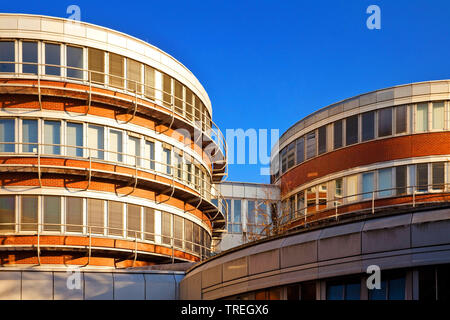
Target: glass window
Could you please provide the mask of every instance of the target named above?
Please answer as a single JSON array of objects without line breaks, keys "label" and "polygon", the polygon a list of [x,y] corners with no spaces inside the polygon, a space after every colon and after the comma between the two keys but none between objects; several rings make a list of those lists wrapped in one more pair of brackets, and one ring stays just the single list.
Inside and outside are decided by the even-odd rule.
[{"label": "glass window", "polygon": [[174,214],[174,246],[180,248],[184,247],[183,246],[183,218],[179,216],[175,216]]},{"label": "glass window", "polygon": [[343,195],[343,179],[341,178],[339,178],[335,180],[335,197],[337,198],[341,198]]},{"label": "glass window", "polygon": [[154,210],[155,209],[146,207],[145,210],[144,222],[145,228],[144,227],[145,234],[144,236],[145,240],[151,241],[155,241],[155,217]]},{"label": "glass window", "polygon": [[248,200],[247,203],[247,224],[255,224],[256,209],[255,208],[255,201]]},{"label": "glass window", "polygon": [[171,160],[171,150],[167,148],[163,148],[163,163],[165,163],[165,170],[166,174],[172,175]]},{"label": "glass window", "polygon": [[90,48],[88,48],[88,66],[90,73],[90,77],[91,81],[95,83],[99,83],[103,84],[105,81],[105,74],[104,76],[105,70],[105,55],[104,51],[96,49]]},{"label": "glass window", "polygon": [[32,74],[37,74],[38,68],[37,64],[38,62],[38,49],[37,42],[33,42],[23,41],[22,44],[22,71],[23,73]]},{"label": "glass window", "polygon": [[145,65],[145,93],[146,97],[151,99],[154,100],[155,98],[155,71],[152,67]]},{"label": "glass window", "polygon": [[352,202],[350,201],[355,201],[357,200],[357,196],[356,195],[358,191],[357,179],[357,175],[355,175],[347,177],[347,187],[346,189],[347,201]]},{"label": "glass window", "polygon": [[291,143],[290,143],[287,148],[287,163],[288,169],[292,168],[295,164],[295,141]]},{"label": "glass window", "polygon": [[110,235],[123,236],[123,204],[120,202],[112,201],[108,201],[108,234]]},{"label": "glass window", "polygon": [[287,171],[288,167],[287,166],[287,147],[286,147],[282,149],[281,154],[281,163],[282,171],[283,173]]},{"label": "glass window", "polygon": [[233,199],[234,209],[234,213],[233,222],[236,223],[241,223],[241,200],[239,200],[235,199],[234,201]]},{"label": "glass window", "polygon": [[153,141],[150,141],[146,140],[145,143],[145,156],[144,156],[146,163],[146,168],[153,170],[155,169],[155,145]]},{"label": "glass window", "polygon": [[398,166],[395,168],[396,172],[396,191],[397,195],[401,195],[406,194],[407,178],[407,167],[406,165],[404,166]]},{"label": "glass window", "polygon": [[369,300],[405,300],[405,276],[401,277],[398,277],[387,279],[381,281],[381,289],[375,289],[369,290]]},{"label": "glass window", "polygon": [[444,167],[445,163],[443,162],[440,162],[436,163],[432,163],[432,188],[438,190],[443,190],[445,181],[444,180],[445,175],[444,172]]},{"label": "glass window", "polygon": [[374,128],[375,112],[373,111],[369,112],[367,112],[362,114],[362,141],[366,141],[374,139],[375,135],[375,126]]},{"label": "glass window", "polygon": [[444,128],[444,117],[445,119],[444,112],[444,102],[433,102],[433,129],[438,130],[443,130]]},{"label": "glass window", "polygon": [[334,149],[337,149],[343,146],[343,120],[339,120],[334,122],[333,127],[334,145]]},{"label": "glass window", "polygon": [[316,212],[316,187],[310,187],[312,188],[308,188],[306,192],[307,211],[308,214]]},{"label": "glass window", "polygon": [[104,201],[96,199],[88,199],[87,202],[88,224],[89,228],[88,232],[99,234],[104,234]]},{"label": "glass window", "polygon": [[128,237],[137,238],[141,238],[141,207],[137,205],[129,204],[127,204],[127,223]]},{"label": "glass window", "polygon": [[296,140],[296,164],[302,163],[304,160],[304,137],[300,137],[300,138]]},{"label": "glass window", "polygon": [[[0,61],[5,62],[5,63],[0,63],[0,72],[7,73],[14,73],[15,71],[15,63],[14,65],[15,57],[15,45],[14,41],[0,41]],[[14,62],[12,63],[7,63],[8,62]]]},{"label": "glass window", "polygon": [[122,143],[123,136],[123,132],[111,129],[110,128],[109,143],[109,158],[111,161],[118,162],[122,162],[123,160],[123,154],[122,156],[123,150],[123,141]]},{"label": "glass window", "polygon": [[22,141],[23,143],[22,148],[23,152],[30,152],[37,153],[38,144],[31,144],[34,143],[38,143],[38,121],[36,120],[25,119],[23,120],[22,121]]},{"label": "glass window", "polygon": [[171,107],[172,105],[172,78],[165,74],[163,74],[163,104],[168,107]]},{"label": "glass window", "polygon": [[83,124],[79,123],[77,123],[67,122],[67,138],[66,136],[68,146],[75,146],[80,148],[67,147],[67,153],[69,156],[73,156],[82,157],[83,155],[83,150],[81,147],[83,147]]},{"label": "glass window", "polygon": [[140,166],[141,159],[140,158],[140,138],[135,137],[131,136],[128,136],[128,164]]},{"label": "glass window", "polygon": [[399,106],[395,108],[396,112],[396,134],[406,133],[407,129],[407,107],[405,106]]},{"label": "glass window", "polygon": [[380,191],[378,194],[379,197],[384,197],[391,196],[392,194],[392,168],[388,168],[384,169],[380,169],[378,172],[378,189],[384,191]]},{"label": "glass window", "polygon": [[83,199],[75,197],[66,197],[66,230],[69,232],[83,232]]},{"label": "glass window", "polygon": [[321,154],[326,152],[327,150],[327,127],[325,126],[323,126],[318,129],[318,154]]},{"label": "glass window", "polygon": [[362,194],[363,199],[368,199],[372,198],[372,193],[374,189],[374,176],[373,172],[368,172],[370,173],[365,173],[362,175],[363,185],[363,196]]},{"label": "glass window", "polygon": [[424,192],[428,191],[428,164],[424,163],[426,164],[417,164],[416,169],[416,190],[420,192]]},{"label": "glass window", "polygon": [[113,53],[109,53],[109,84],[114,87],[123,88],[124,86],[124,58],[121,56]]},{"label": "glass window", "polygon": [[59,121],[55,121],[45,120],[44,123],[44,153],[49,154],[60,155],[61,136],[60,131],[61,133],[61,124]]},{"label": "glass window", "polygon": [[176,149],[174,153],[174,167],[176,171],[175,174],[176,177],[181,180],[183,177],[183,160],[182,151],[177,149]]},{"label": "glass window", "polygon": [[142,65],[138,62],[134,60],[130,59],[127,59],[127,89],[130,91],[134,92],[141,93],[141,67]]},{"label": "glass window", "polygon": [[360,294],[361,288],[359,282],[349,283],[332,282],[327,284],[327,300],[360,300]]},{"label": "glass window", "polygon": [[315,156],[316,156],[316,135],[314,130],[313,132],[311,132],[306,135],[306,158],[309,159]]},{"label": "glass window", "polygon": [[303,191],[302,191],[297,194],[297,200],[296,209],[297,211],[296,216],[304,215],[305,211],[305,196]]},{"label": "glass window", "polygon": [[193,104],[194,104],[193,100],[194,96],[191,90],[186,87],[185,88],[185,92],[186,96],[185,100],[186,116],[188,119],[192,121],[193,119]]},{"label": "glass window", "polygon": [[15,142],[15,119],[0,119],[0,152],[14,152],[15,150],[15,146],[13,143],[11,144],[7,142]]},{"label": "glass window", "polygon": [[61,231],[61,198],[57,196],[43,196],[43,213],[44,227],[44,231]]},{"label": "glass window", "polygon": [[20,224],[21,231],[37,231],[38,215],[38,196],[21,196],[20,209],[21,207],[20,214],[20,220],[21,226]]},{"label": "glass window", "polygon": [[185,229],[184,235],[185,239],[185,246],[186,250],[192,251],[193,249],[193,226],[193,222],[189,220],[185,219],[184,227]]},{"label": "glass window", "polygon": [[392,108],[386,108],[378,111],[378,136],[380,137],[392,135]]},{"label": "glass window", "polygon": [[322,184],[319,186],[318,195],[318,200],[319,210],[325,209],[327,205],[327,184],[325,183],[326,184]]},{"label": "glass window", "polygon": [[200,248],[198,245],[200,242],[200,227],[196,224],[194,224],[193,233],[194,251],[195,252],[198,254],[200,254]]},{"label": "glass window", "polygon": [[14,231],[15,229],[15,196],[0,196],[0,230],[3,231]]},{"label": "glass window", "polygon": [[346,118],[346,146],[354,144],[358,142],[358,127],[359,129],[358,122],[358,115],[356,115]]},{"label": "glass window", "polygon": [[175,112],[176,112],[181,115],[183,115],[183,86],[179,81],[175,80],[175,98],[174,96]]},{"label": "glass window", "polygon": [[428,129],[428,103],[418,103],[416,109],[416,132],[420,132],[427,131]]},{"label": "glass window", "polygon": [[369,290],[369,300],[386,300],[387,289],[386,280],[382,280],[381,283],[381,288],[379,289],[373,289]]},{"label": "glass window", "polygon": [[83,60],[83,48],[70,46],[67,46],[66,50],[67,55],[67,59],[66,64],[67,62],[67,67],[73,67],[71,68],[67,68],[67,77],[71,78],[82,79],[83,77],[83,71],[84,67]]},{"label": "glass window", "polygon": [[166,212],[162,212],[161,215],[162,223],[161,221],[162,239],[162,243],[164,244],[171,245],[171,234],[172,227],[171,214],[170,214]]},{"label": "glass window", "polygon": [[104,159],[104,127],[93,125],[89,125],[88,128],[88,144],[90,155],[91,157],[99,159]]},{"label": "glass window", "polygon": [[45,62],[46,66],[45,69],[45,73],[48,75],[53,75],[60,76],[61,74],[60,70],[61,60],[61,53],[60,46],[61,45],[57,44],[46,43],[45,46]]}]

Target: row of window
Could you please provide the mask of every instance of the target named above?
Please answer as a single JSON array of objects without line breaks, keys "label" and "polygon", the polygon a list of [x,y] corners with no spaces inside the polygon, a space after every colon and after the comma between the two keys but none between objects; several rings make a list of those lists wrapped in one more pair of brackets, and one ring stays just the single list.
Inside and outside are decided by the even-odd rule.
[{"label": "row of window", "polygon": [[292,142],[280,151],[280,158],[279,167],[276,168],[277,164],[274,164],[274,179],[294,166],[321,154],[347,146],[379,138],[416,132],[416,133],[434,130],[442,130],[447,129],[445,118],[445,103],[442,101],[438,102],[426,102],[408,106],[405,105],[394,107],[385,108],[351,116],[323,126],[308,133]]},{"label": "row of window", "polygon": [[51,196],[19,196],[0,196],[0,232],[17,232],[38,231],[45,232],[94,234],[106,236],[113,236],[144,240],[171,246],[205,256],[210,254],[211,238],[207,231],[191,221],[180,216],[146,207],[118,202],[87,198]]},{"label": "row of window", "polygon": [[[173,106],[175,112],[193,122],[208,132],[211,128],[211,116],[202,101],[187,87],[177,80],[162,72],[132,59],[116,54],[96,49],[56,43],[20,40],[22,41],[0,41],[0,62],[0,73],[43,74],[53,76],[61,76],[73,79],[90,80],[95,84],[103,84],[137,93],[149,99],[160,102],[167,107]],[[45,64],[45,67],[38,67],[38,63]],[[90,70],[89,74],[85,69]],[[16,55],[16,51],[21,53]]]},{"label": "row of window", "polygon": [[188,184],[209,198],[211,183],[208,173],[201,164],[190,155],[175,147],[151,138],[129,132],[103,126],[78,122],[38,119],[12,118],[1,118],[0,123],[0,152],[15,153],[38,153],[38,143],[45,144],[39,149],[40,154],[53,155],[65,155],[73,157],[86,157],[122,163],[160,172],[172,176],[179,180]]},{"label": "row of window", "polygon": [[442,191],[446,189],[447,162],[435,162],[433,163],[423,163],[411,165],[405,165],[381,169],[348,176],[329,181],[303,190],[283,201],[283,216],[286,220],[295,218],[339,205],[353,202],[395,196],[399,196],[408,194],[425,192]]}]

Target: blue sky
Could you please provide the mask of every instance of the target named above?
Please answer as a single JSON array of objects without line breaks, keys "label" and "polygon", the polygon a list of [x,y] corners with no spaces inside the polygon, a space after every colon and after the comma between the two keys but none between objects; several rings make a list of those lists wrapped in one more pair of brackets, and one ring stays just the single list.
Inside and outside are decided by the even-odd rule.
[{"label": "blue sky", "polygon": [[[213,119],[224,132],[228,129],[279,129],[281,133],[303,117],[324,106],[361,93],[403,83],[450,78],[450,0],[399,0],[269,1],[257,0],[251,1],[219,0],[197,1],[109,1],[104,3],[93,1],[22,1],[2,1],[0,12],[28,13],[67,17],[66,8],[73,3],[81,7],[81,20],[118,30],[147,41],[172,55],[190,69],[205,87],[213,103]],[[260,175],[260,165],[235,165],[229,167],[229,181],[269,182],[269,177]],[[381,30],[368,30],[366,8],[373,3],[381,8]]]}]

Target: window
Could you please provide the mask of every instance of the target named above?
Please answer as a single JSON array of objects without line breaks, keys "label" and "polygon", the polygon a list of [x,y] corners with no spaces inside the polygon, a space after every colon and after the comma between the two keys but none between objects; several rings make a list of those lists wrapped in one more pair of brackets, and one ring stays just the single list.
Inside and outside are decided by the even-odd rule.
[{"label": "window", "polygon": [[428,129],[428,103],[418,103],[416,109],[416,132],[420,132],[427,131]]},{"label": "window", "polygon": [[43,213],[44,231],[61,231],[61,198],[57,196],[43,196]]},{"label": "window", "polygon": [[183,218],[179,216],[174,216],[174,246],[179,248],[183,248]]},{"label": "window", "polygon": [[165,74],[163,74],[163,104],[168,107],[171,107],[172,105],[172,78]]},{"label": "window", "polygon": [[445,265],[431,266],[421,267],[419,270],[419,301],[434,301],[438,300],[443,301],[450,301],[450,271],[449,264],[443,264]]},{"label": "window", "polygon": [[127,204],[127,221],[128,237],[137,238],[141,238],[141,207],[137,205],[129,204]]},{"label": "window", "polygon": [[171,245],[171,233],[172,227],[171,214],[170,214],[166,212],[162,212],[161,215],[161,220],[162,218],[161,224],[162,236],[162,243],[164,244]]},{"label": "window", "polygon": [[15,229],[15,196],[0,196],[0,230],[3,231],[14,231]]},{"label": "window", "polygon": [[362,114],[362,141],[366,141],[374,139],[375,135],[375,127],[374,123],[375,117],[375,113],[376,112],[372,111],[371,112],[367,112]]},{"label": "window", "polygon": [[287,166],[287,147],[285,147],[281,152],[281,164],[283,174],[285,172],[286,172],[288,167]]},{"label": "window", "polygon": [[178,149],[175,149],[174,152],[174,162],[175,174],[176,178],[180,179],[180,181],[183,177],[183,160],[182,151]]},{"label": "window", "polygon": [[144,158],[146,162],[146,168],[153,170],[155,169],[155,145],[153,141],[150,141],[146,140],[145,143],[145,153]]},{"label": "window", "polygon": [[396,191],[397,195],[401,195],[406,194],[407,190],[406,188],[407,184],[407,167],[406,165],[404,166],[398,166],[395,168],[396,172]]},{"label": "window", "polygon": [[193,249],[193,222],[190,221],[186,219],[185,220],[184,226],[185,230],[184,234],[185,238],[185,246],[186,250],[192,251]]},{"label": "window", "polygon": [[392,108],[386,108],[378,111],[378,136],[381,137],[392,135]]},{"label": "window", "polygon": [[12,143],[9,144],[8,142],[15,142],[15,119],[0,119],[0,152],[14,152],[15,150],[15,145]]},{"label": "window", "polygon": [[378,172],[378,190],[381,190],[378,194],[379,197],[384,197],[391,196],[392,194],[392,168],[387,168],[385,169],[380,169]]},{"label": "window", "polygon": [[194,224],[193,229],[193,233],[194,251],[195,253],[200,254],[200,246],[197,245],[200,243],[200,227],[196,224]]},{"label": "window", "polygon": [[38,122],[39,121],[35,120],[24,119],[23,121],[22,119],[22,141],[23,143],[22,148],[23,152],[30,152],[37,153],[38,149],[38,145],[36,144],[31,144],[34,143],[38,143]]},{"label": "window", "polygon": [[444,102],[433,102],[432,109],[433,107],[433,115],[432,113],[433,119],[433,129],[436,130],[443,130],[444,128]]},{"label": "window", "polygon": [[381,289],[375,289],[369,290],[369,300],[405,300],[405,276],[400,276],[398,277],[390,278],[386,279],[382,277],[381,285]]},{"label": "window", "polygon": [[83,79],[83,71],[84,67],[83,60],[83,48],[70,46],[67,46],[66,51],[67,55],[66,59],[67,67],[73,67],[71,68],[67,68],[67,77],[71,78],[82,79]]},{"label": "window", "polygon": [[287,163],[288,169],[292,168],[295,164],[295,142],[293,142],[289,144],[287,148]]},{"label": "window", "polygon": [[318,154],[321,154],[326,152],[327,150],[327,127],[325,126],[323,126],[318,129]]},{"label": "window", "polygon": [[305,199],[304,192],[302,191],[297,194],[297,200],[296,209],[297,211],[296,216],[304,215],[305,213]]},{"label": "window", "polygon": [[[67,145],[70,146],[82,147],[83,145],[83,124],[79,123],[76,123],[68,122],[66,127],[67,133]],[[72,156],[82,157],[83,155],[83,150],[82,148],[78,148],[68,147],[67,150],[67,155]]]},{"label": "window", "polygon": [[20,223],[21,223],[20,227],[21,231],[37,231],[38,225],[37,226],[38,220],[38,196],[21,196],[20,207]]},{"label": "window", "polygon": [[66,231],[71,232],[83,232],[83,199],[74,197],[65,197],[66,203]]},{"label": "window", "polygon": [[185,101],[186,101],[185,105],[186,111],[186,117],[190,120],[192,121],[193,119],[193,100],[194,96],[191,90],[186,87],[185,88],[185,92],[186,96]]},{"label": "window", "polygon": [[355,115],[350,117],[346,118],[346,145],[350,145],[354,144],[358,142],[358,115]]},{"label": "window", "polygon": [[318,194],[318,204],[319,210],[325,209],[327,205],[327,185],[326,183],[319,185]]},{"label": "window", "polygon": [[333,145],[335,150],[343,146],[343,120],[339,120],[335,122],[334,121],[333,127],[334,145]]},{"label": "window", "polygon": [[365,173],[362,175],[363,185],[363,193],[362,198],[364,199],[368,199],[372,198],[372,193],[374,190],[374,176],[373,172],[368,172],[370,173]]},{"label": "window", "polygon": [[234,209],[233,210],[233,233],[240,233],[242,232],[241,225],[241,200],[234,199],[233,202]]},{"label": "window", "polygon": [[303,162],[305,157],[304,152],[305,152],[304,147],[304,137],[302,137],[296,140],[296,164],[302,163]]},{"label": "window", "polygon": [[90,227],[88,231],[89,232],[97,234],[104,234],[104,201],[96,199],[88,199],[87,202],[88,225]]},{"label": "window", "polygon": [[109,160],[116,162],[122,162],[123,160],[123,156],[122,154],[123,152],[122,147],[123,149],[123,144],[122,140],[123,135],[121,131],[110,129],[109,136]]},{"label": "window", "polygon": [[22,71],[23,73],[32,74],[37,74],[38,68],[37,64],[38,62],[38,49],[37,42],[31,42],[23,41],[22,44]]},{"label": "window", "polygon": [[232,212],[231,199],[226,199],[225,201],[227,209],[227,218],[228,232],[231,233],[232,233]]},{"label": "window", "polygon": [[306,158],[309,159],[315,156],[316,156],[316,135],[314,131],[309,133],[306,136]]},{"label": "window", "polygon": [[337,198],[341,198],[343,195],[343,179],[341,178],[339,178],[335,180],[335,197]]},{"label": "window", "polygon": [[61,45],[57,44],[46,43],[45,46],[45,71],[46,75],[53,75],[60,76],[61,74],[60,68],[61,62],[61,53],[60,46]]},{"label": "window", "polygon": [[312,187],[307,189],[306,193],[307,209],[307,213],[312,213],[316,212],[316,187]]},{"label": "window", "polygon": [[183,115],[183,86],[179,81],[175,80],[175,95],[174,99],[175,111],[176,112],[181,115]]},{"label": "window", "polygon": [[171,161],[171,150],[167,148],[163,148],[163,163],[165,163],[165,170],[166,174],[170,175],[172,174]]},{"label": "window", "polygon": [[[15,63],[14,65],[15,57],[15,45],[14,41],[0,41],[0,61],[5,62],[5,63],[0,63],[0,72],[5,73],[14,73],[15,71]],[[13,62],[11,63],[7,63],[8,62]]]},{"label": "window", "polygon": [[248,200],[247,203],[247,223],[248,225],[252,225],[255,224],[256,219],[255,218],[256,216],[255,201]]},{"label": "window", "polygon": [[347,201],[352,202],[350,201],[355,201],[357,200],[357,196],[356,195],[358,191],[357,176],[358,175],[355,175],[347,177],[347,185],[346,189]]},{"label": "window", "polygon": [[127,59],[127,89],[130,91],[134,92],[141,93],[141,67],[142,65],[138,62],[134,60],[130,59]]},{"label": "window", "polygon": [[45,120],[44,123],[44,153],[49,154],[60,155],[61,136],[60,131],[61,133],[61,124],[59,121],[55,121]]},{"label": "window", "polygon": [[420,192],[424,192],[428,191],[428,164],[424,163],[426,164],[417,164],[416,169],[416,190]]},{"label": "window", "polygon": [[395,108],[396,112],[396,134],[406,133],[407,129],[407,107],[405,106],[399,106]]},{"label": "window", "polygon": [[144,223],[144,230],[145,232],[144,239],[150,241],[155,241],[155,215],[154,210],[155,209],[146,207],[144,210],[145,210]]},{"label": "window", "polygon": [[327,300],[360,300],[361,284],[358,280],[356,280],[349,282],[345,282],[339,281],[327,282],[327,288],[326,290]]},{"label": "window", "polygon": [[436,190],[443,190],[445,181],[444,180],[445,175],[444,172],[444,167],[445,163],[443,162],[440,162],[436,163],[432,163],[432,188]]},{"label": "window", "polygon": [[124,58],[121,56],[113,53],[109,53],[109,84],[114,87],[123,88],[124,86]]},{"label": "window", "polygon": [[88,66],[90,73],[90,78],[92,82],[97,83],[103,84],[105,81],[105,75],[104,77],[105,69],[105,53],[101,50],[90,48],[88,50]]},{"label": "window", "polygon": [[108,201],[108,234],[110,235],[123,236],[123,204],[120,202],[112,201]]},{"label": "window", "polygon": [[155,98],[155,71],[152,67],[145,65],[145,89],[145,93],[146,97],[151,99],[154,100]]},{"label": "window", "polygon": [[128,160],[128,164],[135,166],[135,165],[140,166],[141,161],[140,156],[140,138],[131,136],[128,136],[128,154],[127,158]]},{"label": "window", "polygon": [[93,125],[89,125],[88,128],[88,146],[90,149],[90,156],[94,158],[100,159],[104,159],[104,128],[100,126]]}]

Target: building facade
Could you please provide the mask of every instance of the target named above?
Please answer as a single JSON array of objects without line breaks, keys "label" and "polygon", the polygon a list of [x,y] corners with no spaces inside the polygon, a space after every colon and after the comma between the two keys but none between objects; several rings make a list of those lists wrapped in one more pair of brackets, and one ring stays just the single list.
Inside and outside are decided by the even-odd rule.
[{"label": "building facade", "polygon": [[[450,234],[448,230],[450,215],[449,201],[450,171],[450,82],[445,80],[409,84],[379,90],[348,99],[321,109],[295,124],[281,136],[278,150],[273,151],[272,172],[272,183],[280,187],[285,234],[232,249],[190,269],[181,284],[181,298],[216,299],[228,298],[239,299],[397,299],[450,300]],[[373,267],[381,269],[381,289],[369,290],[366,282]]]},{"label": "building facade", "polygon": [[214,186],[226,175],[226,141],[212,119],[212,108],[208,95],[200,83],[188,69],[168,54],[149,44],[122,33],[86,23],[50,17],[18,14],[0,14],[0,240],[0,264],[4,267],[67,266],[113,268],[135,267],[165,263],[200,261],[211,255],[211,242],[220,236],[225,225],[226,207]]}]

